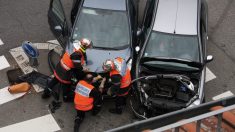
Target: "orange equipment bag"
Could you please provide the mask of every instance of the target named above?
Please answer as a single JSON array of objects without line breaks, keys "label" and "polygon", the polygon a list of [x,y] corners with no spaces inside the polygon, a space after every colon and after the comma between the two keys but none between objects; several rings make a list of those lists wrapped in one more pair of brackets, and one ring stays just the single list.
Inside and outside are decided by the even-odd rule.
[{"label": "orange equipment bag", "polygon": [[29,83],[25,82],[21,83],[18,84],[14,85],[13,85],[8,88],[8,91],[12,94],[20,93],[24,92],[28,92],[29,91],[31,87]]}]

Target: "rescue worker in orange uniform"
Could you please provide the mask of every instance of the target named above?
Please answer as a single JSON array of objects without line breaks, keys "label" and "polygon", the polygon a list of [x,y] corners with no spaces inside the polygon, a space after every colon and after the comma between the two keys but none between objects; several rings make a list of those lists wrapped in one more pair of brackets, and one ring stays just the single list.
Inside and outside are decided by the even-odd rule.
[{"label": "rescue worker in orange uniform", "polygon": [[77,84],[75,91],[75,95],[74,100],[75,108],[77,112],[77,114],[75,120],[74,128],[74,132],[78,132],[79,130],[80,125],[82,122],[85,116],[85,113],[89,111],[92,111],[92,115],[97,115],[101,108],[101,106],[102,99],[101,92],[91,84],[98,80],[100,76],[96,77],[93,77],[92,74],[87,74],[84,80],[80,80]]},{"label": "rescue worker in orange uniform", "polygon": [[[87,71],[87,68],[85,68],[86,60],[86,49],[90,48],[92,47],[92,43],[91,40],[84,38],[79,41],[74,41],[73,44],[73,48],[71,49],[66,49],[66,51],[62,57],[60,61],[56,66],[56,67],[54,71],[54,76],[55,76],[49,83],[42,96],[43,99],[49,98],[51,94],[50,90],[57,84],[60,83],[63,91],[63,99],[65,102],[73,100],[73,96],[69,96],[69,93],[71,93],[71,89],[70,88],[72,72],[76,71],[76,75],[77,73],[79,77],[84,75],[84,71]],[[55,99],[58,101],[59,100],[59,96]]]},{"label": "rescue worker in orange uniform", "polygon": [[122,112],[123,108],[126,103],[126,97],[128,94],[130,88],[131,80],[131,75],[130,70],[127,66],[126,62],[123,58],[119,57],[118,57],[113,60],[106,60],[103,64],[103,70],[109,73],[112,85],[111,86],[108,90],[107,94],[113,96],[111,95],[116,95],[115,104],[115,108],[109,109],[109,112],[116,114],[122,114]]}]

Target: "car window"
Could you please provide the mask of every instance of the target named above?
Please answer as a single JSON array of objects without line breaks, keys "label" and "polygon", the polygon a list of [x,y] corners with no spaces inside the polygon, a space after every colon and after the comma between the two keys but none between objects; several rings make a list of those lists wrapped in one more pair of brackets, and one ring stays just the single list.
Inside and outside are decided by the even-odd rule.
[{"label": "car window", "polygon": [[121,48],[129,46],[130,41],[128,20],[126,12],[122,11],[117,11],[100,9],[88,8],[82,8],[80,15],[77,22],[76,23],[73,35],[73,39],[78,39],[78,40],[84,37],[92,40],[94,45],[93,44],[94,47],[109,48]]},{"label": "car window", "polygon": [[152,31],[152,32],[146,46],[144,54],[145,57],[161,57],[174,58],[190,60],[195,62],[199,62],[199,47],[198,40],[197,36],[178,35],[162,33],[154,31]]}]

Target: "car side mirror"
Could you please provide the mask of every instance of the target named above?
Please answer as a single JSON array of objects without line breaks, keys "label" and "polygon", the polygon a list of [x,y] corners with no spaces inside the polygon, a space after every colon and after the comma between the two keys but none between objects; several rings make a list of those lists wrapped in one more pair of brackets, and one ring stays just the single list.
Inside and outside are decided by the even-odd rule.
[{"label": "car side mirror", "polygon": [[136,45],[135,50],[137,54],[140,50],[140,47],[138,46],[137,47]]},{"label": "car side mirror", "polygon": [[212,55],[208,55],[206,59],[206,63],[211,62],[213,60],[213,56]]},{"label": "car side mirror", "polygon": [[54,29],[59,32],[62,32],[62,27],[58,25],[59,26],[55,26]]}]

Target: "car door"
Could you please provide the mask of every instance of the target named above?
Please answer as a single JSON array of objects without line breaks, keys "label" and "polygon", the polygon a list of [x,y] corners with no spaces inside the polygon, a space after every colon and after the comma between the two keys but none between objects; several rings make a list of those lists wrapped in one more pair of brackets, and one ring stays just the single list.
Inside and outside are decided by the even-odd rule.
[{"label": "car door", "polygon": [[52,32],[63,48],[65,48],[69,37],[69,30],[65,15],[62,5],[60,0],[51,0],[50,3],[48,14],[48,20],[50,27],[50,28]]},{"label": "car door", "polygon": [[82,1],[83,0],[73,0],[73,3],[71,12],[70,16],[71,24],[73,25],[77,15],[78,11],[78,9]]},{"label": "car door", "polygon": [[201,17],[202,23],[203,23],[205,27],[204,27],[206,31],[207,34],[208,30],[208,6],[206,0],[202,0],[201,9]]},{"label": "car door", "polygon": [[154,15],[154,11],[155,5],[156,0],[147,0],[146,6],[145,8],[143,21],[142,25],[141,29],[142,28],[143,35],[141,37],[140,47],[142,47],[146,38],[148,34],[151,29],[150,30],[151,26],[152,20],[154,16],[152,15]]},{"label": "car door", "polygon": [[138,25],[137,20],[137,15],[134,3],[132,0],[130,0],[128,4],[129,10],[130,21],[131,27],[132,42],[131,48],[132,46],[132,48],[136,46],[136,34]]},{"label": "car door", "polygon": [[208,18],[208,13],[207,4],[205,0],[202,0],[200,16],[200,27],[201,39],[203,54],[203,59],[206,59],[206,51],[207,35],[208,21],[207,16]]}]

